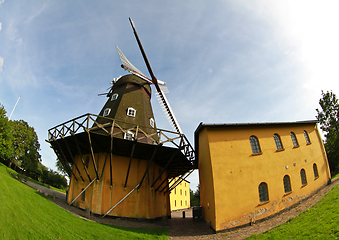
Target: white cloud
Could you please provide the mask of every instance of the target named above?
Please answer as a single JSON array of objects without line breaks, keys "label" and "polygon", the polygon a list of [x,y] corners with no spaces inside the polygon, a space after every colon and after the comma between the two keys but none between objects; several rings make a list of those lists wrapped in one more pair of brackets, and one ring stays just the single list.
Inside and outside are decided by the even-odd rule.
[{"label": "white cloud", "polygon": [[0,57],[0,72],[2,72],[3,62],[4,62],[4,58]]},{"label": "white cloud", "polygon": [[0,0],[0,6],[3,2],[4,3],[5,0]]},{"label": "white cloud", "polygon": [[0,21],[0,32],[2,29],[2,23]]}]

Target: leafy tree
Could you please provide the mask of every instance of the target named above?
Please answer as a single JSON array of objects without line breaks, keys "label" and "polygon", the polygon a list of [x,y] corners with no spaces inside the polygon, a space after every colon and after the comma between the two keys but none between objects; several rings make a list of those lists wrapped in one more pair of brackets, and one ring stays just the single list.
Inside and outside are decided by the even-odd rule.
[{"label": "leafy tree", "polygon": [[325,140],[325,146],[326,150],[331,171],[332,174],[335,174],[339,172],[339,112],[339,104],[335,94],[330,91],[326,92],[322,91],[322,97],[319,101],[320,106],[322,110],[316,109],[318,115],[317,116],[318,122],[319,120],[321,130],[324,132]]},{"label": "leafy tree", "polygon": [[9,163],[13,153],[12,142],[13,138],[10,125],[7,117],[6,114],[7,113],[3,105],[0,104],[0,160],[5,163],[7,164]]},{"label": "leafy tree", "polygon": [[[71,177],[72,172],[71,174],[72,165],[67,162],[66,161],[63,165],[62,163],[57,157],[56,161],[56,165],[54,166],[56,166],[58,171],[62,173],[64,176],[68,176],[70,179]],[[67,164],[66,167],[64,164]]]},{"label": "leafy tree", "polygon": [[194,193],[193,190],[190,189],[190,204],[192,207],[195,206],[200,206],[200,185],[198,185],[198,187],[196,191]]},{"label": "leafy tree", "polygon": [[38,166],[41,161],[41,155],[39,154],[40,146],[37,135],[33,127],[29,126],[28,123],[23,120],[17,121],[11,121],[13,136],[14,160],[17,164],[25,170],[27,175],[37,180],[42,173],[41,167]]}]

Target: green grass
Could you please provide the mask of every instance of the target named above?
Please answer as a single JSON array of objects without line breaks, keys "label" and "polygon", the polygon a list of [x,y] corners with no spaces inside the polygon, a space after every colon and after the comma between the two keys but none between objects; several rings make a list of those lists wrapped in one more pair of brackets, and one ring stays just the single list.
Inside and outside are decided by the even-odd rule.
[{"label": "green grass", "polygon": [[84,220],[62,209],[38,193],[33,189],[22,183],[18,180],[12,177],[9,173],[14,171],[0,163],[0,239],[168,239],[168,233],[166,228],[134,228],[118,227],[101,224]]},{"label": "green grass", "polygon": [[251,237],[247,239],[318,239],[339,239],[339,186],[335,186],[321,201],[319,201],[316,205],[309,209],[304,212],[297,217],[284,224],[270,230],[262,234]]}]

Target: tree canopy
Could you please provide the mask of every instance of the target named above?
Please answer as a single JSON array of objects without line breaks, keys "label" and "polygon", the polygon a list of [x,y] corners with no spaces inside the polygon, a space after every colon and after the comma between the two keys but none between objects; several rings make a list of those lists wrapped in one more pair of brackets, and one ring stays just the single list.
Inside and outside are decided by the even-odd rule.
[{"label": "tree canopy", "polygon": [[13,138],[10,124],[6,115],[6,111],[2,105],[0,103],[0,159],[4,162],[8,162],[12,157],[13,152],[12,143]]},{"label": "tree canopy", "polygon": [[339,105],[338,100],[335,94],[331,91],[326,92],[322,91],[322,97],[319,101],[319,105],[321,106],[321,109],[316,109],[318,115],[316,116],[320,124],[320,127],[324,134],[325,138],[325,146],[328,159],[332,175],[339,172],[339,121],[338,123],[339,117]]},{"label": "tree canopy", "polygon": [[37,179],[40,174],[39,171],[39,164],[41,161],[41,156],[39,153],[40,149],[40,145],[38,139],[38,137],[33,127],[29,126],[28,123],[23,120],[17,121],[11,121],[13,137],[13,148],[14,152],[13,161],[22,168],[26,170],[28,176]]}]

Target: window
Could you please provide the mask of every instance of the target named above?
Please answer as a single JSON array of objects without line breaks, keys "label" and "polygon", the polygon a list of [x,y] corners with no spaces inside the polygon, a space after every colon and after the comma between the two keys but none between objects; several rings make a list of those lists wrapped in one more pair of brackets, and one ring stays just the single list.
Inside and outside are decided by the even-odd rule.
[{"label": "window", "polygon": [[314,162],[313,166],[314,176],[314,178],[318,178],[319,176],[317,166]]},{"label": "window", "polygon": [[180,189],[180,195],[182,195],[182,189]]},{"label": "window", "polygon": [[181,201],[181,207],[182,205],[182,199]]},{"label": "window", "polygon": [[85,200],[85,192],[83,187],[82,190],[83,192],[81,196],[81,201],[84,202]]},{"label": "window", "polygon": [[274,139],[276,146],[277,150],[283,150],[283,148],[281,140],[279,135],[278,134],[274,134]]},{"label": "window", "polygon": [[259,144],[258,138],[254,136],[252,136],[248,139],[250,139],[251,149],[252,147],[252,153],[254,154],[261,153],[260,147]]},{"label": "window", "polygon": [[136,110],[133,108],[129,107],[127,110],[127,116],[135,117],[136,114]]},{"label": "window", "polygon": [[296,137],[294,133],[292,131],[290,134],[293,144],[294,147],[299,147],[299,145]]},{"label": "window", "polygon": [[291,192],[291,190],[290,177],[287,175],[285,175],[283,179],[284,189],[285,193],[287,193]]},{"label": "window", "polygon": [[185,206],[187,206],[187,200],[185,200]]},{"label": "window", "polygon": [[301,169],[300,173],[301,179],[302,184],[303,186],[307,184],[306,174],[304,169]]},{"label": "window", "polygon": [[267,184],[265,182],[261,182],[263,183],[260,183],[258,190],[259,188],[259,199],[261,203],[266,202],[269,200],[268,195],[268,191]]},{"label": "window", "polygon": [[111,110],[110,108],[106,108],[103,113],[103,116],[108,116]]},{"label": "window", "polygon": [[154,119],[152,118],[150,118],[150,126],[154,128]]},{"label": "window", "polygon": [[176,205],[176,199],[175,201],[175,207]]},{"label": "window", "polygon": [[112,95],[111,100],[112,101],[116,100],[118,98],[118,94],[116,93]]},{"label": "window", "polygon": [[185,196],[187,196],[187,191],[185,189]]},{"label": "window", "polygon": [[176,188],[174,188],[174,194],[176,194]]},{"label": "window", "polygon": [[306,130],[304,130],[304,134],[305,138],[307,144],[311,144],[309,137],[309,136]]},{"label": "window", "polygon": [[124,139],[133,141],[134,139],[134,133],[130,131],[126,132],[128,133],[124,133]]}]

